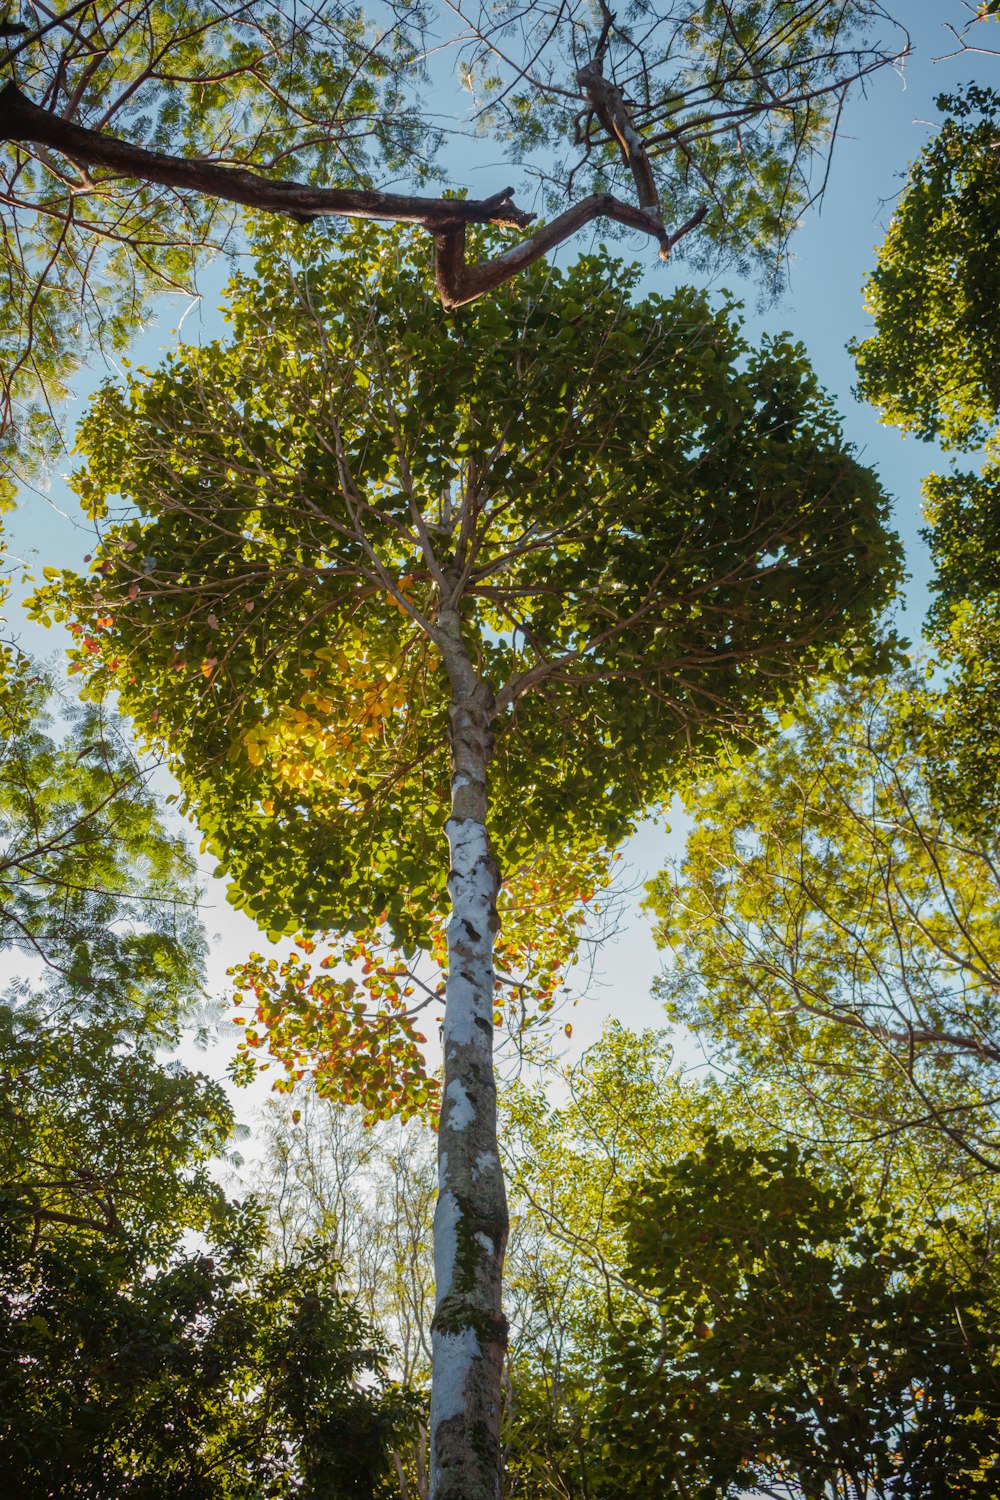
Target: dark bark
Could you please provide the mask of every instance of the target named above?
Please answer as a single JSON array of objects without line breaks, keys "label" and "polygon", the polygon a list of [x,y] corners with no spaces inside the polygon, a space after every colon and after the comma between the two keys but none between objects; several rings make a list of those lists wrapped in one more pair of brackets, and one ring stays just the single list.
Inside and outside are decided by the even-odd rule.
[{"label": "dark bark", "polygon": [[87,168],[100,168],[125,178],[145,181],[288,216],[301,223],[326,215],[416,223],[428,228],[445,228],[464,223],[490,223],[523,229],[535,218],[511,202],[511,188],[485,200],[431,199],[370,190],[324,188],[269,178],[249,169],[223,166],[200,158],[185,158],[148,150],[111,135],[80,126],[32,103],[12,82],[0,89],[0,140],[44,146]]},{"label": "dark bark", "polygon": [[156,184],[283,215],[303,224],[325,216],[412,223],[434,233],[437,252],[436,280],[442,304],[452,310],[497,288],[596,218],[605,217],[657,238],[664,259],[672,246],[706,216],[703,209],[671,236],[665,232],[659,208],[638,208],[606,194],[591,195],[493,259],[470,267],[465,262],[465,229],[470,224],[489,224],[524,230],[536,217],[516,207],[510,187],[484,200],[418,197],[371,190],[324,188],[269,178],[249,169],[151,151],[111,135],[83,127],[34,104],[11,82],[0,89],[0,141],[48,148],[87,170],[98,168],[119,177]]},{"label": "dark bark", "polygon": [[672,235],[664,233],[662,220],[606,194],[593,194],[493,259],[469,267],[465,261],[465,225],[456,226],[435,234],[437,290],[445,308],[454,309],[492,291],[539,259],[596,218],[605,217],[655,237],[659,243],[659,257],[665,260],[676,243],[703,221],[709,210],[704,206]]}]

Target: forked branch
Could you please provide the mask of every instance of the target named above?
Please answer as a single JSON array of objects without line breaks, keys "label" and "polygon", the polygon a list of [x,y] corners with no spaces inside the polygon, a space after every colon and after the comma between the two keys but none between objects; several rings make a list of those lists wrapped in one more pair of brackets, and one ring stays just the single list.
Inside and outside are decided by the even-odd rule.
[{"label": "forked branch", "polygon": [[576,73],[576,80],[587,98],[590,108],[612,140],[617,141],[623,160],[631,173],[636,187],[639,210],[648,218],[648,231],[657,235],[661,245],[661,257],[666,258],[673,240],[666,234],[660,197],[644,141],[636,127],[630,110],[619,87],[604,76],[604,61],[615,16],[601,0],[604,25],[592,59]]}]

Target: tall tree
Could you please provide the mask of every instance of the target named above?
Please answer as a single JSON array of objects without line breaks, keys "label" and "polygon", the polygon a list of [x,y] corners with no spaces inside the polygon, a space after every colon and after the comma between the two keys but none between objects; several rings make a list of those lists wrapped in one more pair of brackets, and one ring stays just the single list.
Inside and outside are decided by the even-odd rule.
[{"label": "tall tree", "polygon": [[[479,296],[600,215],[655,238],[664,256],[686,229],[701,221],[712,243],[731,253],[774,262],[810,194],[810,166],[825,152],[849,87],[900,49],[872,38],[881,13],[869,0],[781,0],[763,10],[755,1],[673,0],[653,22],[594,15],[590,5],[528,7],[523,34],[501,6],[470,21],[450,8],[436,21],[465,81],[483,80],[491,99],[489,125],[515,161],[534,151],[555,219],[487,264],[465,265],[465,224],[493,222],[524,230],[535,216],[515,206],[509,187],[482,201],[414,197],[376,187],[387,176],[420,184],[438,141],[439,98],[429,119],[418,98],[426,11],[418,4],[375,8],[369,17],[350,0],[325,0],[307,7],[211,4],[203,0],[119,0],[110,10],[92,0],[78,0],[61,15],[27,4],[0,37],[0,191],[7,225],[0,242],[5,294],[0,321],[0,427],[10,429],[4,456],[16,472],[53,439],[52,409],[88,352],[123,349],[156,291],[191,288],[194,265],[207,250],[229,242],[234,204],[306,219],[332,214],[417,222],[438,234],[440,292],[448,306]],[[513,66],[517,86],[497,88],[481,65],[487,56]],[[448,89],[449,55],[436,46],[434,83]]]},{"label": "tall tree", "polygon": [[[76,486],[104,533],[89,576],[67,576],[42,593],[39,608],[71,617],[91,694],[115,686],[143,736],[162,745],[243,906],[274,930],[352,929],[381,919],[408,950],[430,941],[434,916],[450,893],[435,1267],[432,1488],[437,1500],[495,1500],[499,1485],[499,1383],[506,1336],[500,1296],[507,1217],[496,1135],[492,1054],[499,863],[517,871],[545,849],[564,859],[614,841],[722,743],[752,731],[838,648],[869,664],[880,656],[872,620],[892,589],[898,560],[877,481],[853,459],[798,347],[778,338],[751,352],[732,317],[690,292],[633,302],[637,270],[585,260],[567,274],[538,269],[475,310],[444,320],[415,251],[373,229],[357,231],[352,253],[289,264],[290,237],[278,231],[262,245],[257,278],[233,285],[231,342],[181,350],[162,371],[105,391],[79,437],[89,461]],[[444,817],[451,864],[434,853]]]}]

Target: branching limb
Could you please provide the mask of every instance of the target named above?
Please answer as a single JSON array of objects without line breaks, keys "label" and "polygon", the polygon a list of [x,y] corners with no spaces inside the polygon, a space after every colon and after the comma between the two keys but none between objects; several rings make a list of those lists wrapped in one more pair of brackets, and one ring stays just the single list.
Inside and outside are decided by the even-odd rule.
[{"label": "branching limb", "polygon": [[611,138],[617,141],[624,161],[631,173],[636,186],[639,209],[649,220],[648,229],[660,239],[662,257],[666,259],[670,247],[669,238],[664,227],[662,206],[644,141],[636,128],[621,90],[604,76],[604,61],[614,17],[603,4],[604,24],[593,58],[577,72],[576,79],[585,94],[591,109]]},{"label": "branching limb", "polygon": [[709,210],[704,205],[673,234],[664,233],[662,221],[654,222],[652,216],[607,194],[593,194],[491,260],[470,266],[465,263],[465,224],[435,234],[437,287],[443,306],[453,310],[492,291],[548,253],[596,218],[605,217],[658,238],[660,259],[667,259],[673,246],[702,222]]}]

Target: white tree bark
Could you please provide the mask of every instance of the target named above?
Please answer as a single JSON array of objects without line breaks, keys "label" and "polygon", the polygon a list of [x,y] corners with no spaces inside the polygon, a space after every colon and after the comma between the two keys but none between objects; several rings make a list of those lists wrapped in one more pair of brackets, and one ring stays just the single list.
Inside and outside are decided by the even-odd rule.
[{"label": "white tree bark", "polygon": [[508,1327],[501,1306],[501,1281],[508,1226],[505,1186],[497,1148],[495,1083],[493,1072],[494,941],[498,926],[497,907],[500,873],[491,853],[486,826],[487,800],[486,774],[492,746],[493,695],[477,678],[461,639],[458,619],[438,622],[449,638],[445,658],[451,684],[452,800],[446,830],[452,855],[448,881],[453,908],[448,930],[448,968],[444,1030],[444,1084],[439,1139],[439,1185],[434,1227],[436,1309],[432,1325],[431,1500],[501,1500],[500,1393]]}]

